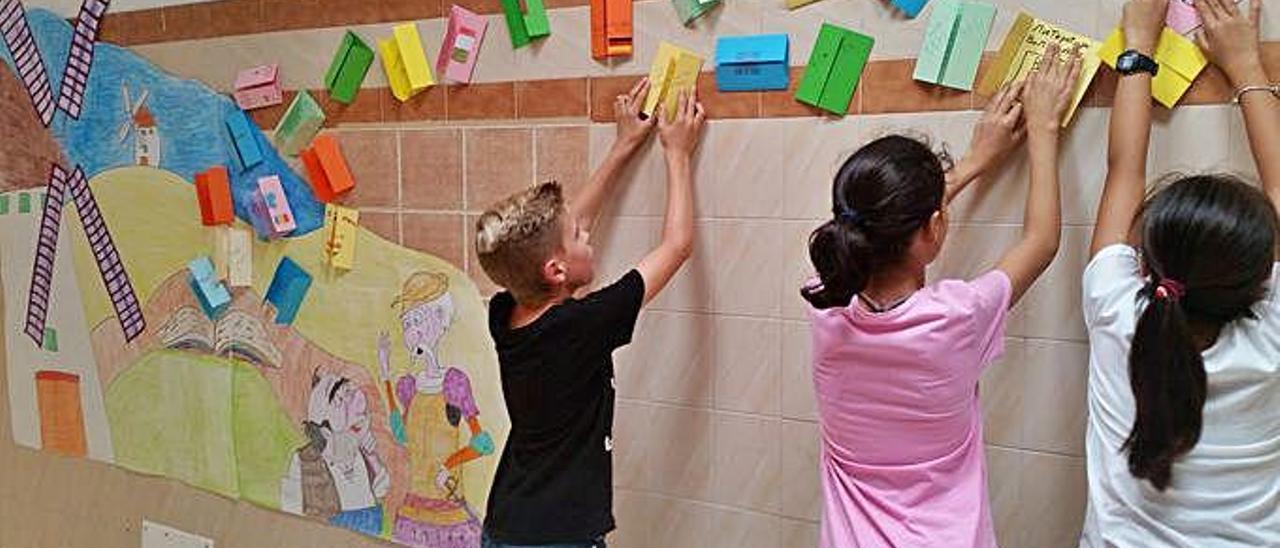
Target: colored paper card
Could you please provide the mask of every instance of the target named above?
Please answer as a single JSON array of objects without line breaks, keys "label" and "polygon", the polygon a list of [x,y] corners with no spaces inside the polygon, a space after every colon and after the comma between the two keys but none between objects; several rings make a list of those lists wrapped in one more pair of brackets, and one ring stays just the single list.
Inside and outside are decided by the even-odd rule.
[{"label": "colored paper card", "polygon": [[591,31],[591,49],[593,58],[600,59],[611,57],[625,57],[633,54],[633,23],[632,0],[590,0]]},{"label": "colored paper card", "polygon": [[359,221],[359,212],[354,209],[327,203],[326,208],[326,237],[325,252],[329,265],[337,269],[348,270],[354,268],[355,260],[355,251]]},{"label": "colored paper card", "polygon": [[317,136],[309,148],[302,151],[300,155],[307,173],[314,194],[320,201],[328,203],[334,201],[338,196],[354,189],[355,183],[346,160],[342,154],[336,138],[328,134]]},{"label": "colored paper card", "polygon": [[[1153,57],[1159,65],[1159,69],[1152,81],[1152,96],[1167,108],[1174,108],[1209,62],[1196,45],[1189,39],[1170,28],[1165,28],[1160,37]],[[1125,41],[1122,30],[1117,28],[1102,45],[1099,55],[1106,64],[1114,68],[1125,47]]]},{"label": "colored paper card", "polygon": [[258,192],[262,199],[262,204],[265,208],[266,216],[270,223],[271,234],[276,237],[284,235],[296,229],[296,222],[280,181],[279,177],[274,176],[261,177],[258,181]]},{"label": "colored paper card", "polygon": [[719,0],[672,0],[673,6],[678,16],[684,25],[688,25],[696,19],[704,15],[720,3]]},{"label": "colored paper card", "polygon": [[279,70],[277,64],[269,64],[247,69],[239,73],[235,81],[233,97],[240,108],[248,110],[281,104],[283,100],[283,95],[279,81]]},{"label": "colored paper card", "polygon": [[373,50],[353,32],[347,31],[343,37],[325,76],[325,85],[332,100],[345,104],[351,103],[359,90],[373,61],[374,55]]},{"label": "colored paper card", "polygon": [[276,269],[266,294],[265,301],[271,303],[276,309],[275,324],[284,325],[292,324],[304,300],[312,281],[312,277],[295,262],[286,256],[282,258]]},{"label": "colored paper card", "polygon": [[195,174],[195,184],[202,222],[206,226],[229,224],[234,221],[234,208],[227,169],[222,166],[217,166],[208,170]]},{"label": "colored paper card", "polygon": [[1202,25],[1201,20],[1192,0],[1169,0],[1166,21],[1167,26],[1176,32],[1182,34],[1187,34],[1197,29]]},{"label": "colored paper card", "polygon": [[470,83],[477,58],[487,26],[487,20],[483,17],[454,4],[451,9],[444,40],[437,62],[437,71],[443,78],[453,82]]},{"label": "colored paper card", "polygon": [[225,122],[234,156],[238,161],[244,171],[250,169],[261,163],[263,159],[262,152],[251,122],[243,111],[237,111],[227,117]]},{"label": "colored paper card", "polygon": [[306,90],[300,90],[275,128],[274,139],[281,152],[291,156],[296,156],[301,150],[307,146],[321,128],[325,120],[325,114],[319,105]]},{"label": "colored paper card", "polygon": [[208,256],[202,256],[188,262],[188,270],[190,275],[189,284],[203,312],[210,318],[215,318],[225,311],[231,301],[231,297],[225,286],[217,279],[213,263]]},{"label": "colored paper card", "polygon": [[746,36],[725,36],[717,39],[715,58],[715,72],[718,91],[785,90],[789,84],[789,39],[787,34],[765,34]]},{"label": "colored paper card", "polygon": [[972,90],[978,69],[996,11],[995,6],[984,2],[964,0],[938,0],[934,5],[915,67],[914,79],[957,89]]},{"label": "colored paper card", "polygon": [[393,27],[393,37],[379,42],[379,49],[382,55],[383,64],[393,95],[399,100],[403,102],[415,95],[435,84],[415,23],[407,23]]},{"label": "colored paper card", "polygon": [[701,69],[703,59],[693,52],[665,41],[660,43],[657,54],[649,74],[650,87],[642,112],[647,115],[653,116],[659,104],[663,105],[669,119],[673,117],[677,108],[679,93],[683,91],[692,92],[696,89],[697,79]]},{"label": "colored paper card", "polygon": [[796,93],[796,100],[841,115],[846,114],[854,92],[874,44],[874,38],[827,23],[823,23],[814,46],[800,85]]},{"label": "colored paper card", "polygon": [[793,10],[797,8],[806,6],[819,0],[786,0],[786,7]]},{"label": "colored paper card", "polygon": [[1063,29],[1024,13],[1019,13],[994,60],[977,87],[977,93],[990,97],[1002,86],[1008,83],[1023,80],[1031,73],[1042,56],[1048,43],[1055,42],[1059,44],[1062,58],[1069,59],[1078,49],[1082,50],[1083,62],[1072,101],[1063,118],[1063,127],[1070,123],[1078,106],[1089,86],[1101,63],[1098,53],[1100,44],[1089,37]]},{"label": "colored paper card", "polygon": [[513,48],[519,48],[529,44],[535,39],[543,38],[550,35],[550,26],[543,0],[525,0],[525,8],[522,12],[520,0],[500,0],[512,43]]},{"label": "colored paper card", "polygon": [[253,262],[252,251],[252,236],[246,229],[235,227],[229,227],[225,229],[227,235],[226,254],[227,275],[226,280],[231,287],[247,287],[252,285],[252,266]]},{"label": "colored paper card", "polygon": [[913,18],[919,15],[929,0],[890,0],[894,7],[901,11],[909,17]]}]

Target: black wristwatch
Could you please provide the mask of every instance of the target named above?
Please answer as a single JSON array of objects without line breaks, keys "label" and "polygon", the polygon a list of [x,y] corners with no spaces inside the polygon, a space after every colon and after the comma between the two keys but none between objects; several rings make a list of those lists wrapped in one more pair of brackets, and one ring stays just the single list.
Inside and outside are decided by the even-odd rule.
[{"label": "black wristwatch", "polygon": [[1131,49],[1121,54],[1117,59],[1116,70],[1123,75],[1129,75],[1141,72],[1147,72],[1153,76],[1157,75],[1159,68],[1158,63],[1153,59],[1135,50]]}]

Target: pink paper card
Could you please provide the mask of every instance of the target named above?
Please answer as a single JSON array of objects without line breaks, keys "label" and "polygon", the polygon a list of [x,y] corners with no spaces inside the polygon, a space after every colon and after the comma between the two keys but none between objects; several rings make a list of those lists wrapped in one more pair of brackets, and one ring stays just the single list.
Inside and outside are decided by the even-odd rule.
[{"label": "pink paper card", "polygon": [[248,110],[281,104],[283,100],[282,90],[279,84],[278,64],[269,64],[247,69],[238,74],[235,83],[235,90],[233,95],[237,104],[244,110]]},{"label": "pink paper card", "polygon": [[1166,22],[1169,27],[1179,34],[1187,34],[1197,29],[1201,26],[1201,21],[1194,5],[1193,0],[1170,0],[1168,6],[1167,18]]},{"label": "pink paper card", "polygon": [[259,192],[268,217],[270,221],[273,235],[280,236],[292,231],[296,228],[296,222],[285,194],[280,179],[276,176],[269,176],[258,179]]},{"label": "pink paper card", "polygon": [[450,81],[465,83],[470,83],[479,51],[487,26],[487,20],[483,17],[456,5],[452,5],[445,37],[437,61],[437,72]]}]

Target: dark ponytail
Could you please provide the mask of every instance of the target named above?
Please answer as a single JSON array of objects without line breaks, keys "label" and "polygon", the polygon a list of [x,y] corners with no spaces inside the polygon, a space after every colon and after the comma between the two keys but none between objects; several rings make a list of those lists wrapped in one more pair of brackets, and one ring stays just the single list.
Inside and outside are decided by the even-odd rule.
[{"label": "dark ponytail", "polygon": [[1223,326],[1238,319],[1253,318],[1252,307],[1264,298],[1275,258],[1278,224],[1275,210],[1263,193],[1232,177],[1219,175],[1182,178],[1155,195],[1145,206],[1141,222],[1143,260],[1151,280],[1138,297],[1146,303],[1135,330],[1129,358],[1130,383],[1137,407],[1133,427],[1122,448],[1127,454],[1130,474],[1149,481],[1157,490],[1166,490],[1172,479],[1172,464],[1197,445],[1203,426],[1202,412],[1207,396],[1207,377],[1201,352],[1214,342]]},{"label": "dark ponytail", "polygon": [[820,309],[848,306],[854,295],[862,291],[876,272],[903,259],[915,234],[942,205],[945,189],[945,170],[939,157],[924,142],[903,136],[889,136],[875,140],[854,153],[840,168],[833,183],[833,218],[816,229],[809,238],[809,255],[820,282],[803,287],[800,294],[814,307]]}]

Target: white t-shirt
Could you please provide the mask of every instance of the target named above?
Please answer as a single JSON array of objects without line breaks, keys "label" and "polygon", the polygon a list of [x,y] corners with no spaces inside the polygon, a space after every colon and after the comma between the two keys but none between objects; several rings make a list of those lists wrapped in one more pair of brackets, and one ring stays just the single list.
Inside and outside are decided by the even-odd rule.
[{"label": "white t-shirt", "polygon": [[1129,382],[1128,365],[1130,345],[1139,315],[1146,305],[1136,297],[1146,280],[1141,276],[1137,252],[1128,245],[1114,245],[1099,252],[1085,270],[1083,282],[1083,310],[1091,344],[1086,443],[1089,498],[1081,545],[1091,547],[1217,547],[1221,546],[1280,547],[1280,289],[1280,263],[1274,268],[1268,296],[1254,308],[1259,319],[1237,321],[1224,327],[1214,345],[1202,353],[1208,381],[1208,396],[1203,411],[1203,428],[1198,444],[1173,464],[1171,485],[1163,492],[1129,474],[1127,456],[1120,450],[1132,427],[1135,405]]}]

